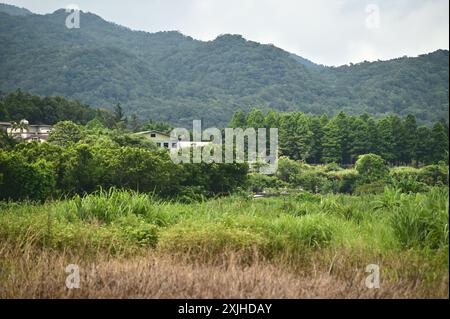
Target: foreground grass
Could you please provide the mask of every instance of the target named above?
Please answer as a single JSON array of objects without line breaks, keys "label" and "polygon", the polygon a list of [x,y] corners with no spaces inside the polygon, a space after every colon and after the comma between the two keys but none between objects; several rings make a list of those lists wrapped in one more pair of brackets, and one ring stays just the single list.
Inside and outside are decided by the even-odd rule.
[{"label": "foreground grass", "polygon": [[[359,196],[335,195],[318,196],[305,193],[300,195],[255,200],[238,197],[231,197],[191,204],[161,202],[147,195],[116,191],[43,204],[23,203],[0,204],[0,225],[0,297],[150,297],[246,298],[251,297],[269,298],[336,297],[364,298],[421,297],[448,297],[448,188],[436,188],[425,194],[404,194],[391,190],[382,195]],[[85,289],[70,291],[65,288],[66,264],[78,264],[84,271],[82,281]],[[381,272],[381,289],[368,290],[365,286],[365,267],[369,264],[379,264]],[[93,267],[99,271],[86,271]]]},{"label": "foreground grass", "polygon": [[[431,284],[423,277],[417,275],[427,268],[419,260],[409,267],[412,276],[390,277],[390,273],[382,274],[381,289],[367,289],[364,284],[366,275],[362,264],[369,262],[370,258],[361,255],[355,256],[342,251],[330,261],[317,252],[310,256],[310,261],[297,266],[297,271],[280,261],[276,262],[255,258],[251,263],[245,264],[238,261],[243,257],[235,252],[227,252],[213,263],[200,262],[156,253],[152,251],[131,257],[119,256],[112,257],[106,254],[102,254],[89,258],[64,252],[45,250],[41,251],[34,248],[27,252],[18,254],[16,250],[4,249],[1,253],[2,258],[7,258],[10,269],[1,273],[0,298],[419,298],[438,298],[445,297],[448,289],[448,279]],[[66,288],[65,284],[67,273],[63,272],[67,265],[75,263],[80,266],[80,288],[71,290]],[[386,259],[396,258],[393,265],[392,260],[375,259],[383,265],[389,265],[393,269],[399,270],[404,267],[400,264],[412,256],[401,256],[386,256]]]}]

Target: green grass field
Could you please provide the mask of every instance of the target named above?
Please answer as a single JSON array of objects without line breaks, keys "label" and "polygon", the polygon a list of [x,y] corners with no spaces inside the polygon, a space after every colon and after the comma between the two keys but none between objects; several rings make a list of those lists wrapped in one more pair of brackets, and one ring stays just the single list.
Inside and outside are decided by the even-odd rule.
[{"label": "green grass field", "polygon": [[[315,195],[307,193],[277,197],[255,199],[242,196],[231,196],[189,204],[162,201],[148,195],[116,190],[112,190],[61,201],[50,201],[43,204],[29,203],[0,203],[0,239],[3,244],[0,253],[0,297],[67,297],[74,293],[64,289],[64,280],[57,286],[48,287],[44,295],[36,290],[17,290],[21,283],[26,287],[43,285],[44,278],[31,276],[26,270],[46,255],[49,262],[75,260],[81,264],[100,264],[104,261],[119,268],[126,262],[154,259],[166,260],[168,267],[181,267],[189,277],[205,267],[216,274],[217,283],[224,276],[231,275],[231,264],[234,273],[242,273],[258,264],[255,275],[271,266],[286,273],[277,275],[270,273],[258,281],[265,282],[271,277],[293,276],[294,280],[286,280],[282,291],[276,292],[277,284],[272,283],[269,290],[259,286],[252,286],[239,276],[241,285],[220,289],[201,286],[187,294],[168,287],[170,297],[287,297],[448,297],[448,188],[435,187],[425,193],[407,194],[386,188],[384,194],[355,196],[345,195]],[[371,290],[364,287],[365,267],[369,264],[379,264],[381,273],[381,288]],[[302,278],[313,283],[307,295],[295,283]],[[162,296],[146,285],[138,296],[151,297]],[[64,276],[64,267],[55,267],[45,278]],[[121,290],[96,295],[131,297]],[[81,289],[78,296],[85,296],[86,292]]]}]

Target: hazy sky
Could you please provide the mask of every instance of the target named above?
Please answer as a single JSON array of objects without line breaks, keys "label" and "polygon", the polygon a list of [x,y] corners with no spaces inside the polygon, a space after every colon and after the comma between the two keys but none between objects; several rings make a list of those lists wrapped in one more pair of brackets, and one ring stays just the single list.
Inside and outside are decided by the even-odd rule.
[{"label": "hazy sky", "polygon": [[176,30],[200,40],[211,40],[224,33],[242,34],[245,38],[263,43],[270,43],[318,63],[329,65],[339,65],[351,62],[382,60],[408,55],[412,56],[437,50],[449,48],[449,0],[244,0],[128,0],[124,1],[98,0],[0,0],[2,2],[27,8],[36,13],[49,13],[72,4],[78,5],[81,10],[95,13],[107,20],[138,30],[153,32],[167,30]]}]

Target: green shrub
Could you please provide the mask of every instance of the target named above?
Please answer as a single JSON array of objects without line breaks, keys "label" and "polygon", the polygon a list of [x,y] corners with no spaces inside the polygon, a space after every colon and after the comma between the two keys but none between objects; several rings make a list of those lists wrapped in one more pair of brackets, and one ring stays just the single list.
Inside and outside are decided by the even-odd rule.
[{"label": "green shrub", "polygon": [[134,215],[123,216],[119,218],[112,224],[117,226],[123,238],[139,245],[140,246],[145,246],[156,247],[158,239],[159,233],[159,228],[155,225],[148,223],[143,217]]},{"label": "green shrub", "polygon": [[419,181],[431,186],[448,186],[449,180],[449,171],[448,166],[442,165],[430,165],[424,167],[420,169]]},{"label": "green shrub", "polygon": [[424,192],[428,190],[428,186],[425,183],[419,182],[417,177],[414,177],[410,176],[408,177],[404,177],[400,179],[391,179],[390,184],[391,184],[393,188],[401,190],[401,192],[406,193],[413,193]]},{"label": "green shrub", "polygon": [[416,194],[414,197],[410,196],[401,201],[400,205],[394,207],[391,223],[395,234],[401,245],[406,248],[423,247],[427,247],[433,249],[448,246],[449,235],[448,220],[448,189],[433,188],[428,195],[420,194]]},{"label": "green shrub", "polygon": [[380,198],[375,201],[374,202],[374,209],[376,210],[381,209],[392,210],[396,207],[400,206],[402,202],[407,195],[402,193],[403,192],[399,189],[392,188],[388,187],[384,187],[383,194],[383,196],[379,197]]},{"label": "green shrub", "polygon": [[292,178],[299,174],[302,170],[303,164],[297,161],[292,160],[285,156],[283,156],[279,158],[278,163],[278,168],[276,173],[276,177],[283,181],[287,183],[292,183]]},{"label": "green shrub", "polygon": [[247,181],[249,190],[255,193],[262,192],[266,189],[271,188],[283,188],[288,186],[288,184],[287,184],[281,180],[273,176],[271,176],[260,174],[250,174]]},{"label": "green shrub", "polygon": [[448,166],[442,165],[430,165],[420,168],[421,169],[410,167],[396,167],[391,169],[389,174],[392,180],[400,181],[403,180],[416,180],[417,182],[425,184],[429,186],[443,186],[448,185],[449,179],[449,173]]},{"label": "green shrub", "polygon": [[43,159],[39,159],[30,163],[25,157],[18,154],[12,154],[0,151],[0,174],[2,177],[2,183],[0,183],[0,200],[28,200],[43,201],[52,195],[54,191],[56,183],[56,175],[52,164]]},{"label": "green shrub", "polygon": [[326,176],[323,172],[311,171],[305,171],[294,177],[293,182],[294,186],[301,187],[305,191],[316,193],[325,193],[332,189],[332,181],[328,180]]},{"label": "green shrub", "polygon": [[376,182],[385,179],[388,173],[388,168],[385,162],[381,156],[374,154],[367,154],[359,156],[359,157],[355,165],[355,168],[358,172],[360,176],[360,184],[367,184]]},{"label": "green shrub", "polygon": [[336,187],[335,192],[338,193],[346,193],[350,194],[354,192],[359,179],[359,175],[357,171],[353,169],[345,169],[347,170],[332,171],[328,172],[327,175],[329,179],[335,182]]},{"label": "green shrub", "polygon": [[331,163],[324,165],[324,171],[327,172],[337,172],[343,170],[343,168],[336,163]]},{"label": "green shrub", "polygon": [[421,170],[417,168],[407,166],[404,166],[400,167],[395,167],[391,168],[389,172],[389,176],[391,179],[400,180],[404,179],[413,178],[417,180],[419,180]]}]

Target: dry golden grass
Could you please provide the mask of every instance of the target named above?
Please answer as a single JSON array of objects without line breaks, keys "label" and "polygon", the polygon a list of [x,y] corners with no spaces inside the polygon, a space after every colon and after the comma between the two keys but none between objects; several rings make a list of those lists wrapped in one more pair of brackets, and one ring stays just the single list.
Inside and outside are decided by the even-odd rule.
[{"label": "dry golden grass", "polygon": [[[190,259],[186,259],[150,252],[135,257],[110,257],[105,254],[93,256],[74,256],[67,253],[31,248],[19,249],[7,245],[0,248],[0,298],[276,298],[444,298],[448,298],[448,276],[437,281],[431,286],[425,284],[419,273],[420,269],[411,268],[409,276],[394,280],[382,280],[380,289],[367,289],[365,283],[364,261],[356,261],[356,257],[350,258],[346,255],[323,256],[318,254],[307,256],[310,262],[303,261],[301,265],[288,265],[281,261],[276,263],[264,261],[260,258],[252,258],[250,262],[242,262],[237,253],[224,254],[221,259],[210,263],[204,262],[194,262]],[[66,276],[65,267],[69,264],[76,264],[80,266],[80,288],[70,290],[65,287]],[[397,264],[389,267],[402,267],[400,258]]]}]

